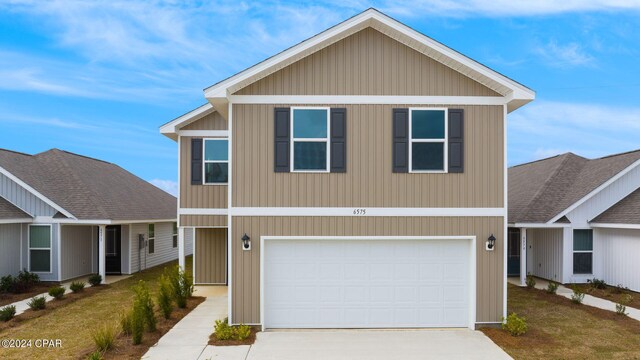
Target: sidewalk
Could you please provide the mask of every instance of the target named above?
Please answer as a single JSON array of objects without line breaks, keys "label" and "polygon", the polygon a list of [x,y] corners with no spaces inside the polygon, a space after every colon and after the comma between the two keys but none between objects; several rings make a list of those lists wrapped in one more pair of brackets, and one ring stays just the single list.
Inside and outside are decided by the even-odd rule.
[{"label": "sidewalk", "polygon": [[[586,294],[582,304],[594,307],[614,312],[616,311],[616,303]],[[559,284],[556,294],[570,299],[573,294],[573,290]],[[640,310],[631,307],[627,307],[627,316],[636,320],[640,321]],[[543,290],[547,288],[549,282],[547,280],[536,278],[536,283],[535,288]],[[509,278],[508,281],[516,286],[520,286],[519,278]]]}]

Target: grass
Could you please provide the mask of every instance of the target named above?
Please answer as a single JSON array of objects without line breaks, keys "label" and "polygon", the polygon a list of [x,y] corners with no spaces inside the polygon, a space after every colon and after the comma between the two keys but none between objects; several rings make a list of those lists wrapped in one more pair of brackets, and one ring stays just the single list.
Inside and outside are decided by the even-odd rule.
[{"label": "grass", "polygon": [[481,330],[515,359],[640,359],[640,322],[626,317],[622,317],[613,312],[584,305],[575,305],[568,299],[561,296],[549,294],[542,290],[521,288],[508,283],[508,313],[514,312],[527,319],[528,332],[522,336],[513,337],[501,329],[488,328]]},{"label": "grass", "polygon": [[633,300],[626,307],[640,309],[640,293],[639,293],[624,289],[620,289],[611,285],[607,285],[605,289],[598,289],[594,288],[591,284],[575,284],[576,287],[586,294],[597,297],[614,302],[615,303],[619,302],[621,298],[624,294],[628,294],[632,296]]},{"label": "grass", "polygon": [[[134,294],[130,288],[141,280],[146,281],[153,297],[158,289],[158,280],[163,271],[165,266],[176,266],[177,260],[163,265],[140,272],[131,277],[112,284],[100,291],[85,291],[94,295],[86,296],[74,302],[50,311],[44,315],[33,319],[26,320],[15,326],[8,328],[0,329],[0,338],[25,339],[61,339],[63,347],[54,349],[25,348],[21,349],[2,349],[0,358],[5,359],[48,358],[77,358],[96,349],[91,335],[94,329],[99,328],[104,323],[105,319],[115,319],[124,309],[129,310],[132,306]],[[186,263],[187,271],[191,271],[191,259],[189,256]],[[154,338],[145,334],[146,338],[151,342]],[[195,304],[189,304],[188,310],[192,309]]]}]

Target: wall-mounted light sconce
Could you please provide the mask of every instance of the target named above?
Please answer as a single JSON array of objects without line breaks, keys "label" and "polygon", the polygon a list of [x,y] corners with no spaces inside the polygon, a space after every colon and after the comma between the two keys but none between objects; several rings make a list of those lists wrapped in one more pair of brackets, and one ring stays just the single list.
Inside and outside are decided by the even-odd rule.
[{"label": "wall-mounted light sconce", "polygon": [[243,250],[250,250],[251,248],[251,246],[250,237],[245,233],[242,237],[241,239],[243,244]]},{"label": "wall-mounted light sconce", "polygon": [[487,240],[486,245],[486,250],[489,251],[493,251],[494,249],[496,239],[494,235],[492,233]]}]

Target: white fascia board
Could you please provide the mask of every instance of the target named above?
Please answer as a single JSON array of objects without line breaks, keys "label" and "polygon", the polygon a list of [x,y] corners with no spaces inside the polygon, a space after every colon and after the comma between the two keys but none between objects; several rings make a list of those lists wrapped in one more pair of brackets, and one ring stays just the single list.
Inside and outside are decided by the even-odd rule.
[{"label": "white fascia board", "polygon": [[31,218],[19,218],[17,219],[0,219],[0,224],[10,224],[25,223],[29,223],[33,222],[33,219]]},{"label": "white fascia board", "polygon": [[228,209],[224,208],[179,208],[178,211],[178,215],[228,215]]},{"label": "white fascia board", "polygon": [[573,226],[569,223],[509,223],[508,227],[525,228],[567,228]]},{"label": "white fascia board", "polygon": [[506,212],[504,208],[385,208],[363,207],[335,208],[325,207],[312,208],[294,207],[235,207],[230,210],[231,216],[321,216],[344,217],[382,217],[387,216],[410,217],[436,216],[443,217],[503,217]]},{"label": "white fascia board", "polygon": [[229,101],[235,104],[303,104],[307,105],[330,104],[394,104],[431,105],[435,104],[444,105],[504,105],[507,103],[505,97],[489,96],[370,96],[348,95],[229,95]]},{"label": "white fascia board", "polygon": [[157,219],[135,220],[120,220],[98,219],[84,219],[80,220],[74,219],[54,218],[50,217],[36,217],[33,222],[36,223],[55,223],[67,225],[121,225],[128,224],[151,223],[157,223],[176,222],[178,219]]},{"label": "white fascia board", "polygon": [[[626,168],[621,171],[612,177],[592,191],[560,213],[551,219],[548,223],[553,223],[569,213],[581,205],[607,187],[640,165],[640,160],[637,160]],[[610,205],[613,206],[614,204]]]},{"label": "white fascia board", "polygon": [[215,110],[209,102],[173,120],[165,124],[160,127],[160,133],[177,141],[177,132],[179,127],[186,123],[195,121],[204,116]]},{"label": "white fascia board", "polygon": [[48,205],[55,209],[69,218],[76,219],[72,214],[64,209],[48,198],[14,175],[7,170],[0,166],[0,173],[1,173],[25,189],[32,194],[37,197]]},{"label": "white fascia board", "polygon": [[622,223],[618,224],[614,223],[590,223],[589,225],[593,228],[605,228],[626,229],[640,229],[640,224],[626,224]]}]

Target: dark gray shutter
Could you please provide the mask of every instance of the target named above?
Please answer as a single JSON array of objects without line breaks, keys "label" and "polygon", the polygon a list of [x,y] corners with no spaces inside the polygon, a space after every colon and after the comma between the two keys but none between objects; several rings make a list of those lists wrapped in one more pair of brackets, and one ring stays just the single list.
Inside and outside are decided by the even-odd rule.
[{"label": "dark gray shutter", "polygon": [[202,185],[203,181],[202,177],[203,175],[203,139],[191,139],[191,185]]},{"label": "dark gray shutter", "polygon": [[393,173],[408,173],[408,153],[409,139],[408,108],[398,108],[393,110],[393,147],[392,151],[393,165]]},{"label": "dark gray shutter", "polygon": [[463,109],[449,109],[448,112],[449,117],[448,132],[448,173],[464,173],[464,114]]},{"label": "dark gray shutter", "polygon": [[274,172],[290,172],[290,108],[274,108]]},{"label": "dark gray shutter", "polygon": [[331,147],[330,172],[338,172],[342,173],[346,172],[346,108],[331,108],[330,121],[331,135],[330,139]]}]

